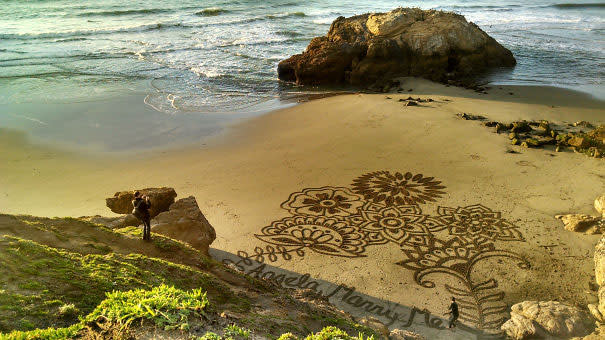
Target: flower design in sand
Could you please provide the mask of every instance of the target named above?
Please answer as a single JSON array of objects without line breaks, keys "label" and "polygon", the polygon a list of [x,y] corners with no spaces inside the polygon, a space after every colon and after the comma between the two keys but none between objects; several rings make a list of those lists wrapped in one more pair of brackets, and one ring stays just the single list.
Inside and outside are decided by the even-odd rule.
[{"label": "flower design in sand", "polygon": [[368,243],[365,239],[365,235],[356,228],[334,218],[329,218],[321,216],[295,216],[285,218],[275,222],[261,230],[262,234],[255,235],[258,239],[271,244],[283,247],[289,251],[301,249],[308,249],[322,254],[345,257],[362,257]]},{"label": "flower design in sand", "polygon": [[500,212],[494,211],[482,205],[478,204],[464,207],[451,208],[447,207],[438,207],[437,211],[441,218],[448,226],[448,230],[450,234],[465,242],[474,242],[481,243],[497,241],[525,241],[517,226],[502,218]]},{"label": "flower design in sand", "polygon": [[445,193],[442,189],[446,188],[438,181],[434,180],[434,177],[425,177],[421,174],[414,175],[408,171],[404,174],[398,172],[392,173],[388,171],[378,171],[365,174],[354,180],[353,187],[353,191],[376,203],[383,203],[387,205],[403,205],[420,204],[435,200]]},{"label": "flower design in sand", "polygon": [[348,188],[334,187],[323,187],[321,188],[311,188],[291,194],[289,198],[286,202],[282,203],[281,207],[287,210],[294,215],[320,216],[335,217],[346,217],[357,213],[357,209],[364,205],[363,197],[352,192]]}]

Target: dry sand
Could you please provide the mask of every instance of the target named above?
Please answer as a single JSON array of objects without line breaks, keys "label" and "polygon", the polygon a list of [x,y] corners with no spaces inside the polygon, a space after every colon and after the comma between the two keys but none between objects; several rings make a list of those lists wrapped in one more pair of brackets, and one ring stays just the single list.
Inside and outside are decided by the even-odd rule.
[{"label": "dry sand", "polygon": [[[556,153],[552,150],[528,149],[509,145],[507,136],[495,133],[478,122],[458,119],[456,113],[480,114],[492,120],[545,119],[560,123],[585,120],[595,123],[605,123],[605,104],[582,94],[554,88],[526,87],[493,87],[487,96],[462,89],[434,84],[423,80],[405,79],[403,87],[414,92],[383,94],[354,94],[321,99],[245,121],[204,145],[154,153],[115,157],[76,154],[30,144],[22,134],[0,130],[0,212],[51,216],[110,215],[103,199],[120,190],[152,186],[172,186],[183,197],[193,194],[217,233],[214,248],[233,253],[242,250],[252,253],[255,247],[268,245],[253,236],[273,222],[292,215],[279,206],[293,193],[326,186],[351,188],[354,179],[372,171],[408,172],[433,177],[446,187],[438,201],[421,204],[423,212],[434,215],[438,206],[461,207],[479,204],[501,213],[504,218],[517,226],[525,241],[495,241],[495,248],[511,252],[526,260],[531,266],[521,270],[511,258],[487,259],[477,265],[472,275],[474,284],[494,278],[505,295],[503,302],[509,305],[527,299],[555,299],[585,306],[596,299],[588,284],[593,281],[592,252],[598,237],[566,232],[554,215],[567,212],[591,213],[592,199],[605,191],[605,161],[570,152]],[[356,258],[337,257],[307,251],[304,257],[295,256],[289,261],[279,260],[272,264],[296,273],[305,273],[333,283],[356,287],[357,291],[381,299],[428,310],[442,317],[452,294],[445,290],[444,283],[457,284],[450,276],[438,273],[428,277],[437,284],[435,288],[424,288],[414,281],[413,271],[395,264],[406,257],[395,243],[369,246]],[[404,107],[398,99],[410,96],[435,99],[419,107]]]}]

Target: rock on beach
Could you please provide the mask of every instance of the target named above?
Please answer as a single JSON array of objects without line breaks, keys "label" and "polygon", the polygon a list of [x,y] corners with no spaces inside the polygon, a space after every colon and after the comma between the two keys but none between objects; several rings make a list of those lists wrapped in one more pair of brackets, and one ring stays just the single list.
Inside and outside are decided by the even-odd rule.
[{"label": "rock on beach", "polygon": [[340,17],[333,22],[326,36],[317,37],[312,40],[305,51],[280,62],[278,66],[278,75],[281,80],[311,85],[324,84],[345,84],[370,86],[376,82],[400,76],[415,76],[441,82],[455,81],[471,77],[491,67],[515,66],[516,62],[513,54],[473,23],[467,21],[463,16],[453,13],[434,10],[423,10],[416,8],[398,8],[386,13],[369,13],[348,18]]}]

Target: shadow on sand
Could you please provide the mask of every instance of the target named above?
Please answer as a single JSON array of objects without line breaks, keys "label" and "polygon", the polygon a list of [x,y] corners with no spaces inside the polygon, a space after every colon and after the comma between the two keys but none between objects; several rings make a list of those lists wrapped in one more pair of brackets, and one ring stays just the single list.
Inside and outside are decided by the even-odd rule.
[{"label": "shadow on sand", "polygon": [[381,299],[358,292],[355,287],[349,287],[342,284],[337,284],[312,277],[308,274],[297,273],[217,249],[210,249],[210,255],[217,260],[255,278],[273,280],[284,288],[299,289],[310,289],[328,299],[332,304],[358,318],[371,316],[381,321],[391,329],[403,329],[413,331],[423,335],[426,339],[505,339],[504,335],[500,333],[494,334],[463,324],[459,322],[454,330],[447,329],[447,320],[431,314],[426,308],[422,310],[415,307],[404,306],[395,302]]}]

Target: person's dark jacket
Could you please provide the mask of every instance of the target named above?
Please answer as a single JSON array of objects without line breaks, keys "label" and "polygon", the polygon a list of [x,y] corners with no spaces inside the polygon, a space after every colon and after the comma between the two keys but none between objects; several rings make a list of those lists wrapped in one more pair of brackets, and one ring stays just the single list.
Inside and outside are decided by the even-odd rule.
[{"label": "person's dark jacket", "polygon": [[145,200],[139,197],[136,197],[132,202],[133,206],[138,210],[143,217],[148,218],[150,217],[149,209],[151,206],[151,204]]},{"label": "person's dark jacket", "polygon": [[458,308],[458,304],[456,302],[452,302],[449,308],[452,314],[452,315],[457,317],[459,314]]}]

